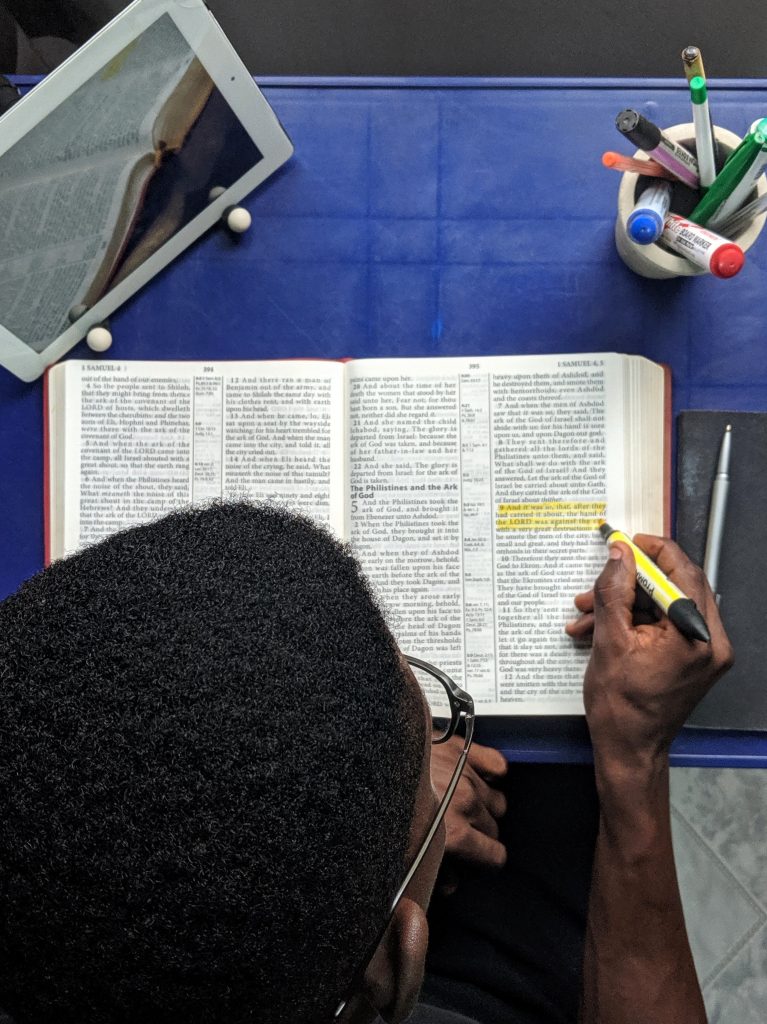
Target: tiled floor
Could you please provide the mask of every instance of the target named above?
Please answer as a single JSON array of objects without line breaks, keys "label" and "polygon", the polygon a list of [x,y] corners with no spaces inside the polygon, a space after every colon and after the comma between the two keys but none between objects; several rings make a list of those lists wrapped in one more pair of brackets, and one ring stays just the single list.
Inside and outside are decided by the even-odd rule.
[{"label": "tiled floor", "polygon": [[671,790],[675,850],[688,930],[711,1024],[764,1024],[767,1019],[767,772],[752,770],[708,769],[677,769],[672,772]]}]

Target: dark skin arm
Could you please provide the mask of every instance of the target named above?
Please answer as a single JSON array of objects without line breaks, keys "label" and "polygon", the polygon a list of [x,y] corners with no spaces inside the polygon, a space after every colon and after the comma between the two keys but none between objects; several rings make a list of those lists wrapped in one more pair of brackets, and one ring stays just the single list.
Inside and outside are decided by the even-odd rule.
[{"label": "dark skin arm", "polygon": [[596,779],[601,808],[585,946],[581,1024],[706,1024],[706,1014],[688,942],[673,857],[669,803],[669,751],[671,742],[699,700],[732,662],[732,653],[711,592],[702,573],[672,541],[639,534],[633,539],[699,607],[711,630],[711,644],[686,640],[665,616],[639,625],[634,621],[635,569],[633,555],[627,545],[615,544],[593,591],[575,599],[582,618],[567,628],[573,637],[593,636],[593,648],[584,683],[584,702],[594,749]]}]

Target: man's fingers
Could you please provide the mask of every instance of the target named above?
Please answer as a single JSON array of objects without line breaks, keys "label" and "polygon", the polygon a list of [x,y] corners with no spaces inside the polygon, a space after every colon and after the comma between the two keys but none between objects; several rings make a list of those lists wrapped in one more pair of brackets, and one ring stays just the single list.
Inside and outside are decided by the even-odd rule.
[{"label": "man's fingers", "polygon": [[574,604],[578,611],[585,613],[592,612],[594,607],[594,591],[592,590],[577,595],[574,600]]},{"label": "man's fingers", "polygon": [[[645,621],[652,621],[657,618],[657,607],[652,600],[642,589],[637,587],[635,594],[635,605],[634,607],[635,617],[638,612],[642,613],[647,612],[652,613],[652,618]],[[593,613],[594,607],[594,591],[592,590],[587,592],[579,594],[575,597],[574,602],[576,609],[583,614]]]},{"label": "man's fingers", "polygon": [[505,846],[496,839],[490,837],[471,827],[467,827],[449,850],[454,854],[462,859],[479,865],[500,868],[505,865],[507,858],[507,852]]},{"label": "man's fingers", "polygon": [[627,545],[617,542],[610,546],[607,562],[595,584],[594,593],[594,635],[597,642],[611,634],[625,635],[632,627],[632,611],[635,599],[636,585],[636,571],[633,553]]},{"label": "man's fingers", "polygon": [[633,539],[635,544],[639,547],[668,575],[674,570],[684,565],[695,566],[682,549],[670,538],[638,532]]},{"label": "man's fingers", "polygon": [[504,844],[477,831],[473,830],[470,834],[471,841],[468,859],[472,859],[477,863],[499,869],[506,865],[508,853]]},{"label": "man's fingers", "polygon": [[507,802],[504,794],[490,785],[467,764],[453,799],[456,811],[469,821],[480,827],[485,813],[494,820],[500,818],[505,814],[507,807]]},{"label": "man's fingers", "polygon": [[565,629],[568,635],[575,639],[582,639],[590,636],[594,628],[594,613],[583,614],[582,617],[565,625]]},{"label": "man's fingers", "polygon": [[474,809],[474,813],[471,818],[470,823],[475,830],[492,839],[497,841],[499,834],[498,820],[490,813],[489,807],[485,804],[483,805],[477,805]]},{"label": "man's fingers", "polygon": [[484,806],[474,803],[471,808],[471,813],[462,812],[456,808],[450,808],[445,818],[446,828],[446,849],[449,853],[463,856],[470,833],[481,834],[490,840],[497,841],[499,834],[498,823]]},{"label": "man's fingers", "polygon": [[474,743],[471,748],[468,757],[468,764],[482,777],[487,780],[501,779],[508,771],[508,763],[503,754],[493,748]]},{"label": "man's fingers", "polygon": [[701,609],[705,605],[710,594],[710,590],[701,569],[695,565],[678,545],[670,539],[647,534],[637,534],[633,540],[687,596],[695,601]]},{"label": "man's fingers", "polygon": [[486,795],[487,799],[486,805],[493,818],[497,820],[501,818],[506,814],[507,808],[507,799],[502,791],[489,787]]},{"label": "man's fingers", "polygon": [[714,596],[702,570],[692,562],[680,547],[672,540],[646,534],[638,534],[635,538],[635,542],[687,596],[695,602],[710,630],[712,655],[720,668],[720,673],[730,667],[733,661],[732,650],[721,620]]}]

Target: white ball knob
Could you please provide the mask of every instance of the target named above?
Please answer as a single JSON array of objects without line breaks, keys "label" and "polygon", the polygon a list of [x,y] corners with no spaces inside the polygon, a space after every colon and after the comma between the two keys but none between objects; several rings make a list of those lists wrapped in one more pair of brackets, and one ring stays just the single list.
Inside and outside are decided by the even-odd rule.
[{"label": "white ball knob", "polygon": [[78,319],[86,313],[88,309],[87,305],[80,303],[72,307],[69,312],[68,316],[71,323],[75,323]]},{"label": "white ball knob", "polygon": [[103,326],[95,326],[88,332],[86,340],[88,345],[93,352],[103,352],[109,349],[112,344],[113,339],[109,330]]},{"label": "white ball knob", "polygon": [[208,196],[209,202],[213,202],[216,199],[223,195],[226,190],[223,186],[216,186],[211,189]]},{"label": "white ball knob", "polygon": [[247,231],[250,227],[252,223],[252,219],[251,215],[247,209],[240,207],[235,207],[228,212],[226,216],[226,222],[229,229],[234,233],[241,234]]}]

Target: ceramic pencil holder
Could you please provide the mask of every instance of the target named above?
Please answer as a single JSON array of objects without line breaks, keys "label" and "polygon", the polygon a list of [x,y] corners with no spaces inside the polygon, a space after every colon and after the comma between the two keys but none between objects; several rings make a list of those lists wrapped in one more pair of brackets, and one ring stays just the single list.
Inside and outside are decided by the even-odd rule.
[{"label": "ceramic pencil holder", "polygon": [[[615,226],[615,240],[618,254],[628,267],[641,276],[658,279],[705,274],[706,271],[668,249],[660,242],[644,245],[636,244],[627,233],[626,223],[642,190],[655,181],[632,172],[622,174],[618,195],[618,208]],[[748,226],[730,238],[745,252],[753,245],[765,225],[767,213],[763,213],[751,221]],[[675,183],[671,201],[671,211],[688,216],[694,204],[690,201],[696,194],[686,186]],[[695,145],[694,124],[688,123],[664,129],[664,135],[694,151]],[[715,126],[714,132],[720,153],[726,156],[740,144],[741,138],[729,130]],[[766,177],[761,174],[755,186],[756,194],[760,196],[767,193]],[[639,150],[633,155],[638,159],[644,158],[646,154]]]}]

